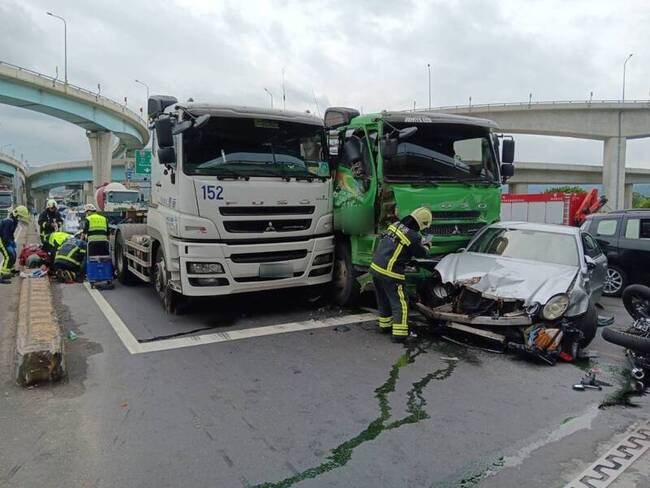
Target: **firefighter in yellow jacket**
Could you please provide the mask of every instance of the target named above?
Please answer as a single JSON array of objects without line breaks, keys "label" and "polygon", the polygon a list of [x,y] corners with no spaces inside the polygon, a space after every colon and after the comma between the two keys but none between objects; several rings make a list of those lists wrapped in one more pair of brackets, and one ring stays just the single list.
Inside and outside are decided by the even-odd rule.
[{"label": "firefighter in yellow jacket", "polygon": [[396,342],[404,342],[409,333],[408,326],[408,304],[404,289],[405,279],[404,269],[412,257],[427,257],[427,248],[422,244],[421,231],[430,226],[432,221],[432,214],[428,208],[420,207],[400,221],[388,226],[375,250],[370,272],[373,278],[379,314],[379,326],[381,331],[386,333],[392,332],[391,341]]},{"label": "firefighter in yellow jacket", "polygon": [[86,204],[85,207],[86,216],[83,230],[83,234],[86,241],[105,240],[109,239],[108,219],[104,216],[97,212],[96,207],[92,204]]}]

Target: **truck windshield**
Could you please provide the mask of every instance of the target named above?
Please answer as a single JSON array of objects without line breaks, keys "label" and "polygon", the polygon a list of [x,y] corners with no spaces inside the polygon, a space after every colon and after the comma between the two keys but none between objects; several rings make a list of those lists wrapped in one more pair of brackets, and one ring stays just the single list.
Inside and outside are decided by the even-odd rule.
[{"label": "truck windshield", "polygon": [[468,250],[472,252],[495,255],[506,257],[540,262],[574,266],[578,266],[578,249],[574,235],[531,230],[496,228],[488,228],[477,240],[472,243]]},{"label": "truck windshield", "polygon": [[134,203],[139,201],[139,192],[135,192],[117,191],[113,192],[108,192],[106,200],[112,203]]},{"label": "truck windshield", "polygon": [[[399,143],[396,157],[384,162],[384,175],[387,181],[461,181],[481,183],[498,184],[498,172],[491,141],[491,136],[488,128],[455,124],[442,124],[422,123],[418,124],[394,123],[393,125],[398,128],[417,126],[417,132],[406,140]],[[384,130],[391,130],[388,126]]]},{"label": "truck windshield", "polygon": [[323,153],[324,143],[324,131],[320,126],[265,119],[212,117],[206,125],[199,129],[189,129],[183,135],[183,169],[186,174],[229,176],[269,176],[292,177],[310,176],[329,177],[329,169]]},{"label": "truck windshield", "polygon": [[13,195],[4,193],[5,194],[0,194],[0,208],[7,208],[12,206],[12,196]]}]

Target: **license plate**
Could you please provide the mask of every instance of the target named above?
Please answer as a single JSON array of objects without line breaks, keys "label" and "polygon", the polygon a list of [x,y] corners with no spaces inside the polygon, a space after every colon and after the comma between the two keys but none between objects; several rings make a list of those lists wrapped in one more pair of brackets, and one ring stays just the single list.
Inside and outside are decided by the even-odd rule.
[{"label": "license plate", "polygon": [[260,264],[259,271],[259,278],[282,278],[293,277],[293,265],[290,263],[266,263]]}]

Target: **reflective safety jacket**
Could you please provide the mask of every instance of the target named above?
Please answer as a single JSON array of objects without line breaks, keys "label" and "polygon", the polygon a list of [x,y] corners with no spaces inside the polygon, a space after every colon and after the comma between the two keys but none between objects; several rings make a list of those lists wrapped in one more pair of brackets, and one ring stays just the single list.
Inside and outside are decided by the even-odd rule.
[{"label": "reflective safety jacket", "polygon": [[12,217],[8,217],[0,222],[0,239],[4,246],[10,246],[14,241],[14,234],[17,227],[17,219]]},{"label": "reflective safety jacket", "polygon": [[104,240],[108,240],[108,219],[99,213],[91,213],[86,216],[86,222],[84,230],[87,241]]},{"label": "reflective safety jacket", "polygon": [[86,244],[84,241],[74,238],[68,238],[58,249],[55,256],[55,261],[64,261],[72,264],[80,268],[86,253]]},{"label": "reflective safety jacket", "polygon": [[63,243],[72,236],[66,232],[58,231],[57,232],[53,232],[49,235],[48,239],[48,243],[51,249],[54,250],[58,249]]},{"label": "reflective safety jacket", "polygon": [[374,252],[371,267],[371,272],[380,276],[391,278],[398,280],[405,280],[404,270],[407,263],[414,257],[426,257],[428,253],[426,249],[422,244],[420,234],[399,222],[390,225],[379,242]]},{"label": "reflective safety jacket", "polygon": [[56,209],[53,213],[46,208],[39,216],[38,222],[39,228],[41,235],[49,234],[54,231],[54,224],[56,223],[61,230],[63,224],[63,220],[60,212]]}]

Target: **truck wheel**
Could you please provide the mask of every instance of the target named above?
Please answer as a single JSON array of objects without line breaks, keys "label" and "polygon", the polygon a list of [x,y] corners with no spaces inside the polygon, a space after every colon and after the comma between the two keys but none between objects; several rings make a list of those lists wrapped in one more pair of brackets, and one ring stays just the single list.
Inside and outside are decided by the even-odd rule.
[{"label": "truck wheel", "polygon": [[131,284],[135,282],[135,277],[128,269],[126,255],[126,246],[122,234],[118,233],[115,240],[115,247],[114,251],[117,277],[119,282],[125,285]]},{"label": "truck wheel", "polygon": [[167,269],[166,262],[161,245],[156,250],[153,278],[154,287],[166,312],[172,314],[179,314],[183,313],[184,305],[184,298],[171,288],[169,284],[171,274]]},{"label": "truck wheel", "polygon": [[349,242],[340,239],[336,241],[335,250],[335,258],[332,287],[333,301],[339,305],[351,305],[358,301],[360,294],[360,286],[356,278],[351,258],[351,252]]},{"label": "truck wheel", "polygon": [[603,289],[603,296],[619,297],[627,285],[628,282],[626,273],[619,267],[615,265],[608,265],[607,274]]}]

